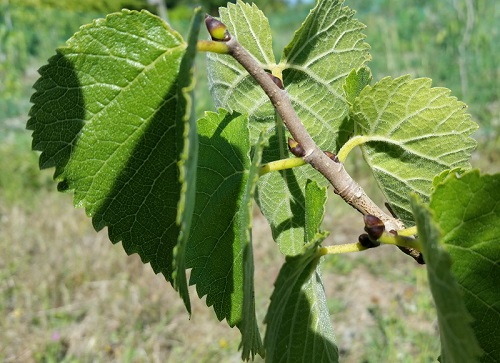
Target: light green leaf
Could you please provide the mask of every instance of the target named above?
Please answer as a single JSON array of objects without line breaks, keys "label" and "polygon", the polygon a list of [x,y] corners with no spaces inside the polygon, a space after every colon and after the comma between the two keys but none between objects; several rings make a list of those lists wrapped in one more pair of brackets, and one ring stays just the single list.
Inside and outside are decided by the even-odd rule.
[{"label": "light green leaf", "polygon": [[284,362],[288,363],[297,362],[305,363],[312,362],[338,362],[338,352],[326,302],[326,298],[318,267],[320,257],[318,253],[318,244],[314,244],[305,250],[303,254],[292,257],[288,256],[285,263],[282,267],[275,283],[275,287],[265,321],[267,325],[264,343],[266,350],[266,362]]},{"label": "light green leaf", "polygon": [[[370,59],[367,44],[363,42],[364,36],[361,32],[365,26],[353,19],[354,12],[345,7],[339,1],[327,0],[319,3],[296,33],[290,45],[285,49],[282,61],[277,65],[272,51],[271,36],[268,21],[255,5],[251,6],[240,1],[220,10],[221,19],[227,26],[232,35],[260,62],[261,66],[284,80],[286,89],[300,117],[317,143],[326,150],[336,151],[339,147],[337,138],[339,131],[344,129],[348,106],[342,86],[351,69],[357,69]],[[291,156],[287,147],[287,132],[275,113],[267,97],[246,71],[229,56],[211,54],[207,57],[211,92],[217,106],[248,113],[250,118],[251,138],[253,144],[264,124],[269,129],[270,143],[263,156],[263,163]],[[282,252],[293,255],[301,251],[301,244],[304,239],[304,187],[307,179],[312,179],[323,185],[327,184],[326,180],[308,165],[296,170],[270,174],[260,178],[258,185],[257,202],[271,225],[274,239],[279,243]]]},{"label": "light green leaf", "polygon": [[452,259],[452,271],[462,289],[462,298],[468,311],[473,318],[472,327],[484,354],[479,361],[492,363],[500,361],[498,331],[500,324],[500,290],[498,284],[500,280],[500,174],[492,175],[480,175],[478,170],[473,170],[464,174],[452,173],[437,186],[431,196],[430,207],[434,211],[435,220],[443,234],[441,240]]},{"label": "light green leaf", "polygon": [[[33,130],[33,149],[41,151],[40,164],[41,168],[56,167],[55,178],[61,191],[74,191],[74,204],[85,208],[97,231],[107,226],[110,240],[114,243],[121,241],[127,254],[138,253],[143,262],[150,262],[154,271],[163,273],[168,281],[173,282],[173,250],[177,246],[180,228],[177,219],[177,208],[184,183],[190,183],[194,153],[186,154],[183,136],[193,134],[187,99],[191,77],[190,70],[193,54],[181,37],[159,18],[145,11],[140,12],[124,10],[107,16],[81,28],[40,71],[41,77],[35,84],[36,93],[32,97],[33,105],[27,127]],[[175,283],[189,308],[182,272]],[[179,169],[177,163],[181,158],[185,161],[182,180],[179,179]],[[190,200],[186,200],[186,213],[183,218],[189,218]],[[182,260],[177,260],[177,269],[182,269]],[[185,73],[180,74],[181,62]],[[191,47],[196,40],[190,40]]]},{"label": "light green leaf", "polygon": [[428,201],[434,176],[447,169],[470,167],[469,160],[476,143],[470,136],[477,128],[477,124],[470,120],[470,116],[466,112],[464,104],[449,96],[450,90],[443,88],[431,88],[431,79],[411,79],[409,75],[394,79],[389,77],[383,79],[372,87],[368,86],[361,93],[353,105],[352,116],[355,126],[355,134],[366,139],[361,147],[365,159],[370,166],[378,183],[395,213],[408,226],[414,224],[408,196],[413,192],[418,194],[424,201]]},{"label": "light green leaf", "polygon": [[353,69],[346,78],[343,86],[347,102],[351,105],[353,105],[355,100],[359,95],[364,88],[371,83],[372,79],[372,75],[370,70],[366,65],[358,69]]},{"label": "light green leaf", "polygon": [[[274,109],[263,91],[243,67],[230,56],[211,53],[207,53],[207,59],[208,75],[210,91],[216,107],[222,107],[242,113],[248,113],[250,120],[251,138],[252,144],[256,142],[262,129],[266,127],[272,128],[275,123]],[[219,7],[220,19],[227,27],[231,35],[235,37],[242,46],[254,56],[264,69],[272,70],[277,67],[272,49],[272,38],[268,20],[255,4],[250,5],[239,0],[234,4],[228,3],[227,8]]]},{"label": "light green leaf", "polygon": [[477,358],[481,351],[478,345],[470,324],[472,319],[465,306],[461,291],[456,279],[451,270],[452,260],[443,247],[442,236],[430,210],[420,202],[418,197],[412,197],[410,201],[419,235],[427,268],[429,283],[436,307],[441,341],[441,363],[454,362],[478,362]]},{"label": "light green leaf", "polygon": [[365,26],[354,18],[355,11],[343,6],[343,1],[333,0],[318,1],[314,9],[310,13],[290,43],[285,49],[279,66],[282,70],[284,84],[294,107],[311,136],[322,149],[336,153],[342,145],[338,143],[339,137],[339,131],[348,114],[349,109],[343,86],[346,78],[353,69],[358,69],[371,59],[369,52],[369,45],[363,41],[365,36],[362,32]]},{"label": "light green leaf", "polygon": [[247,360],[257,354],[264,356],[264,349],[258,327],[256,318],[254,292],[254,265],[251,228],[252,230],[253,201],[256,185],[259,175],[259,169],[262,156],[262,152],[265,145],[265,141],[264,133],[262,133],[254,153],[248,174],[248,178],[240,210],[237,215],[240,224],[239,228],[243,260],[243,295],[244,293],[242,319],[239,328],[242,334],[242,359]]},{"label": "light green leaf", "polygon": [[221,108],[218,113],[207,112],[198,122],[199,144],[196,199],[190,238],[188,244],[186,263],[187,268],[192,268],[190,280],[191,285],[196,285],[197,294],[201,297],[207,295],[206,304],[213,307],[219,320],[226,319],[229,325],[233,326],[241,322],[244,296],[244,281],[242,245],[246,243],[240,239],[247,234],[241,232],[241,228],[247,228],[248,221],[241,221],[241,210],[247,208],[245,196],[248,173],[251,163],[249,155],[250,149],[247,116],[234,113],[230,114]]}]

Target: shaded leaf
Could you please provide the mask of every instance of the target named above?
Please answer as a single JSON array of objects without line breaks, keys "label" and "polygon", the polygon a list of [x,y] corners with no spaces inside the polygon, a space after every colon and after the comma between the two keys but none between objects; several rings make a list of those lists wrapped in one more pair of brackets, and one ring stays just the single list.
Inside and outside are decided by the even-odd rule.
[{"label": "shaded leaf", "polygon": [[313,243],[303,254],[287,258],[279,273],[266,317],[267,328],[264,343],[266,350],[266,361],[273,362],[330,362],[338,362],[338,352],[326,302],[326,298],[318,267],[320,256],[318,252],[318,245]]},{"label": "shaded leaf", "polygon": [[189,74],[189,77],[183,77],[179,80],[177,112],[179,116],[183,114],[183,124],[178,124],[177,136],[180,137],[179,144],[184,146],[178,162],[179,172],[179,180],[181,184],[180,197],[177,214],[177,223],[180,227],[180,231],[177,245],[174,249],[173,274],[174,287],[178,291],[190,313],[190,305],[185,263],[186,251],[195,203],[197,159],[198,151],[198,139],[192,93],[194,89],[193,70],[196,53],[196,48],[202,17],[201,8],[197,8],[191,23],[188,41],[188,47],[181,63],[179,73],[183,75]]},{"label": "shaded leaf", "polygon": [[221,108],[218,113],[207,112],[198,122],[199,145],[198,164],[196,187],[196,200],[187,252],[186,267],[191,269],[190,285],[195,285],[200,298],[206,295],[206,304],[213,307],[219,320],[226,319],[229,325],[233,326],[241,322],[244,296],[243,269],[244,263],[242,251],[245,243],[246,233],[242,233],[241,228],[247,228],[248,221],[242,225],[241,214],[247,206],[245,196],[248,173],[251,163],[249,155],[250,149],[247,116],[235,113],[231,114]]},{"label": "shaded leaf", "polygon": [[470,324],[472,319],[466,308],[457,280],[451,270],[452,261],[450,256],[443,247],[441,233],[433,218],[431,211],[419,201],[417,197],[412,197],[411,206],[414,213],[419,237],[423,250],[424,258],[426,263],[430,288],[436,305],[441,343],[441,362],[468,362],[473,363],[478,361],[477,357],[481,352]]},{"label": "shaded leaf", "polygon": [[317,248],[328,234],[319,230],[324,217],[326,200],[325,189],[318,186],[316,182],[308,180],[306,186],[306,232],[301,254],[292,257],[288,255],[275,283],[275,287],[265,321],[267,325],[265,340],[266,356],[267,361],[274,362],[338,362],[338,352],[328,310],[324,289],[319,270],[320,255]]},{"label": "shaded leaf", "polygon": [[265,138],[263,132],[255,148],[254,153],[248,174],[248,178],[242,203],[242,206],[238,215],[240,224],[241,244],[243,259],[243,304],[242,321],[239,326],[242,336],[242,341],[241,345],[242,351],[242,358],[247,361],[251,355],[252,360],[257,353],[264,357],[264,349],[261,338],[256,319],[254,291],[254,265],[251,228],[252,230],[253,201],[256,185],[259,175],[260,162],[262,157],[262,152],[265,145]]},{"label": "shaded leaf", "polygon": [[[81,28],[40,71],[41,77],[35,84],[36,93],[32,97],[33,105],[27,127],[33,130],[33,149],[42,151],[39,164],[43,168],[56,166],[55,178],[61,191],[74,191],[74,206],[85,207],[97,231],[107,226],[110,240],[114,243],[121,241],[126,252],[139,254],[143,262],[150,262],[154,272],[162,272],[169,281],[173,280],[173,251],[178,242],[179,232],[177,213],[181,190],[190,180],[195,153],[188,155],[184,147],[184,135],[193,135],[188,98],[193,51],[186,52],[187,45],[181,37],[159,18],[145,11],[140,12],[124,10],[107,16]],[[187,295],[181,272],[176,283],[189,310]],[[185,171],[181,181],[177,164],[180,159],[185,160]],[[196,31],[192,31],[190,45],[194,45]],[[190,200],[186,201],[186,219],[188,214]]]},{"label": "shaded leaf", "polygon": [[407,225],[414,225],[409,199],[411,193],[417,193],[424,201],[428,201],[434,176],[447,169],[470,167],[469,160],[476,143],[470,136],[478,127],[466,112],[464,104],[449,96],[450,90],[443,88],[431,88],[431,79],[411,79],[409,75],[394,79],[389,77],[383,79],[372,87],[368,85],[361,93],[354,104],[352,114],[355,126],[355,134],[365,136],[369,141],[361,146],[365,160],[370,166],[378,183],[395,213]]},{"label": "shaded leaf", "polygon": [[461,288],[462,298],[473,320],[471,325],[484,354],[481,358],[480,362],[500,362],[499,336],[500,318],[500,290],[497,285],[500,280],[500,174],[492,175],[480,175],[478,170],[473,170],[464,174],[451,173],[448,177],[437,184],[435,190],[431,196],[430,207],[434,211],[435,220],[442,232],[442,242],[451,256],[452,262],[451,269]]}]

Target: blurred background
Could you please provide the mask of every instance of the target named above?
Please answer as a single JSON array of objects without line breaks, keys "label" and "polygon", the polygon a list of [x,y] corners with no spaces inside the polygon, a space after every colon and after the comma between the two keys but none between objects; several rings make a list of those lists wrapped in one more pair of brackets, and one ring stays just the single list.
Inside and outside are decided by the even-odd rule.
[{"label": "blurred background", "polygon": [[[51,179],[52,170],[39,172],[36,153],[30,151],[30,132],[25,130],[33,84],[38,78],[37,70],[82,25],[122,8],[147,9],[166,20],[185,36],[194,4],[201,4],[207,12],[217,16],[217,8],[227,2],[219,0],[0,0],[0,362],[239,362],[239,332],[216,320],[215,315],[192,292],[193,316],[189,320],[177,295],[161,276],[157,276],[135,256],[126,256],[120,245],[111,245],[104,230],[96,234],[83,211],[72,208],[71,196],[58,193]],[[500,172],[500,3],[495,0],[347,0],[345,5],[357,10],[357,18],[368,26],[365,31],[373,58],[370,66],[376,81],[387,75],[396,76],[406,74],[433,78],[433,85],[450,88],[454,96],[468,104],[472,117],[481,128],[474,134],[479,144],[471,163],[487,172]],[[323,272],[330,310],[343,362],[432,362],[440,354],[435,314],[427,287],[426,271],[404,255],[387,246],[361,253],[328,258],[323,263]],[[272,240],[266,223],[256,210],[254,237],[259,320],[263,320],[274,280],[283,261]],[[305,0],[255,0],[270,20],[276,59],[308,13],[314,2]],[[323,227],[333,232],[327,243],[353,242],[362,231],[361,217],[332,196]],[[203,55],[197,58],[196,111],[199,115],[213,106],[206,84]],[[382,200],[361,160],[352,158],[347,167],[375,199]]]}]

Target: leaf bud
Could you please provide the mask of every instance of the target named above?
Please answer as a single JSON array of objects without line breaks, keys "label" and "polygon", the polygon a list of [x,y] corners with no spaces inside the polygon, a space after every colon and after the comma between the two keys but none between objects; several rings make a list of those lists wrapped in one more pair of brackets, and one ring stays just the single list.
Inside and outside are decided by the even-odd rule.
[{"label": "leaf bud", "polygon": [[305,156],[305,151],[298,142],[297,142],[291,138],[288,138],[288,146],[291,153],[297,157],[301,157]]},{"label": "leaf bud", "polygon": [[376,240],[381,237],[385,229],[384,223],[377,217],[369,214],[364,216],[364,220],[365,226],[364,230],[368,233],[369,237],[373,240]]},{"label": "leaf bud", "polygon": [[339,160],[337,156],[333,153],[329,151],[324,151],[324,154],[328,156],[329,158],[335,162],[339,162]]},{"label": "leaf bud", "polygon": [[267,73],[268,75],[271,79],[276,85],[277,86],[282,90],[284,90],[284,86],[283,83],[281,79],[269,73]]},{"label": "leaf bud", "polygon": [[378,247],[380,244],[381,243],[375,240],[372,240],[368,234],[361,234],[358,238],[359,243],[364,247],[367,248],[371,248]]},{"label": "leaf bud", "polygon": [[227,41],[231,38],[228,30],[225,24],[218,20],[207,14],[206,13],[205,19],[205,23],[208,31],[213,41]]}]

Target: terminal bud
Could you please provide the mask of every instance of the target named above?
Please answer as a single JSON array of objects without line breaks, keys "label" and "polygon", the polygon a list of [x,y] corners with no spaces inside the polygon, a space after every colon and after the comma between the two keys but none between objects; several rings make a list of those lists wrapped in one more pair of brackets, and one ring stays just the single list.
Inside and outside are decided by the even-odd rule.
[{"label": "terminal bud", "polygon": [[205,23],[208,31],[213,41],[227,41],[230,39],[230,35],[228,30],[225,24],[224,24],[220,21],[207,14],[205,17]]}]

